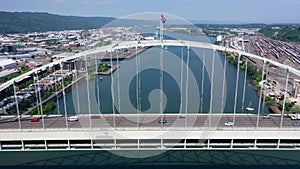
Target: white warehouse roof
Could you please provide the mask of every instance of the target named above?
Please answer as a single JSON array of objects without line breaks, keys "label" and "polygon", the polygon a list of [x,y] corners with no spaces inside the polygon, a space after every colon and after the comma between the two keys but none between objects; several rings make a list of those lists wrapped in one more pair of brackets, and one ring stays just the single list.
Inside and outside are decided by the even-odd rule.
[{"label": "white warehouse roof", "polygon": [[12,59],[0,59],[0,67],[6,67],[8,65],[17,64],[15,63],[17,62]]}]

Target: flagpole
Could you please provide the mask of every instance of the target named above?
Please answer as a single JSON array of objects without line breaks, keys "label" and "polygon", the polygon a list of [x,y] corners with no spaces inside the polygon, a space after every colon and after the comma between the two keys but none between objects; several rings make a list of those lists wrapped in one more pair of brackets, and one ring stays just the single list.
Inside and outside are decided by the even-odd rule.
[{"label": "flagpole", "polygon": [[162,13],[161,15],[160,24],[160,42],[164,41],[163,40],[163,31],[164,23],[165,23],[167,19],[166,16],[165,17]]},{"label": "flagpole", "polygon": [[163,29],[164,25],[163,21],[160,22],[162,22],[161,26],[162,24],[161,33],[161,43],[163,40]]},{"label": "flagpole", "polygon": [[160,20],[160,42],[162,42],[162,41],[163,36],[162,38],[163,34],[162,36],[163,32],[163,23],[161,19]]}]

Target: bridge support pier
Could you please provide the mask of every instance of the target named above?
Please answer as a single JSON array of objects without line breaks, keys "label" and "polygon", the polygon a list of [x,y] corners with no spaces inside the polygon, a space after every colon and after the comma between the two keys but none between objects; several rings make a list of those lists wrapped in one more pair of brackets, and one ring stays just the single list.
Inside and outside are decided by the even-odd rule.
[{"label": "bridge support pier", "polygon": [[280,147],[280,141],[282,140],[278,139],[277,148],[278,150]]},{"label": "bridge support pier", "polygon": [[91,141],[91,149],[94,149],[94,144],[92,138]]},{"label": "bridge support pier", "polygon": [[47,141],[45,139],[44,142],[45,150],[49,150],[48,149]]},{"label": "bridge support pier", "polygon": [[115,138],[114,140],[114,149],[118,148],[117,147],[117,142]]},{"label": "bridge support pier", "polygon": [[254,148],[257,148],[257,139],[255,139],[254,142]]},{"label": "bridge support pier", "polygon": [[208,139],[207,142],[207,148],[210,148],[210,139]]},{"label": "bridge support pier", "polygon": [[231,139],[230,147],[232,150],[234,142],[234,141],[235,140]]},{"label": "bridge support pier", "polygon": [[68,149],[71,149],[70,140],[68,140]]},{"label": "bridge support pier", "polygon": [[21,140],[22,148],[22,150],[25,150],[25,147],[24,142],[25,141]]}]

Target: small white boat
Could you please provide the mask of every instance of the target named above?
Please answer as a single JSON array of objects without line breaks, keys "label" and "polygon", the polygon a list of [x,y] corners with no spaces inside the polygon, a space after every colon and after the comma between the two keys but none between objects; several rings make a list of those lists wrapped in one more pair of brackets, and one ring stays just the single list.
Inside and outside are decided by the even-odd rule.
[{"label": "small white boat", "polygon": [[246,110],[251,111],[253,111],[255,109],[251,107],[247,107]]},{"label": "small white boat", "polygon": [[249,111],[253,111],[254,109],[251,104],[251,100],[249,104],[247,108],[246,106],[246,110]]}]

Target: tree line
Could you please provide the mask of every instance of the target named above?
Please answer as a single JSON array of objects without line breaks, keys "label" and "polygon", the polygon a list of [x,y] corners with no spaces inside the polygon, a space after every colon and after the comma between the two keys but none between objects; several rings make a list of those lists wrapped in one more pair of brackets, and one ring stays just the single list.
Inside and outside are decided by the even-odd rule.
[{"label": "tree line", "polygon": [[82,30],[99,28],[110,22],[114,20],[114,18],[108,17],[87,17],[67,16],[63,16],[54,14],[34,12],[5,12],[1,11],[0,14],[0,34],[20,33],[37,32],[55,31],[68,30]]}]

